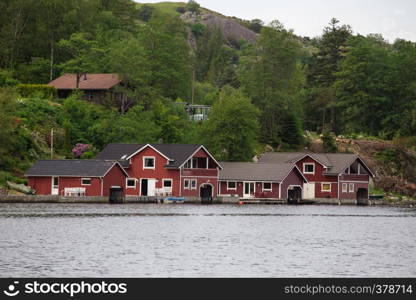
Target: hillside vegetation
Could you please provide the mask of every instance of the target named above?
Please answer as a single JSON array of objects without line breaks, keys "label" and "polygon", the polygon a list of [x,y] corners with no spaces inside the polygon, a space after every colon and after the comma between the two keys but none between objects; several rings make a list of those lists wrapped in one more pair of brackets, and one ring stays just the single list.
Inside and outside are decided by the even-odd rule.
[{"label": "hillside vegetation", "polygon": [[[378,177],[378,188],[414,195],[415,176],[410,167],[415,165],[416,129],[416,43],[407,40],[385,41],[381,35],[355,35],[352,28],[332,18],[319,37],[314,38],[297,36],[277,20],[268,25],[257,19],[247,20],[226,16],[201,7],[195,1],[171,3],[141,4],[128,0],[17,0],[0,2],[0,185],[7,181],[24,182],[22,175],[34,160],[41,158],[91,158],[109,142],[204,143],[220,161],[249,161],[254,155],[267,149],[278,151],[296,151],[313,146],[313,138],[322,135],[322,151],[355,151],[373,163]],[[54,90],[43,85],[65,73],[118,73],[129,89],[120,89],[134,100],[133,107],[127,111],[109,104],[97,105],[80,100],[78,91],[67,99],[58,99]],[[209,120],[202,122],[192,122],[174,102],[188,102],[213,105]],[[337,147],[336,140],[358,137],[369,142],[376,140],[389,146],[385,149],[370,146],[365,153],[355,147]],[[54,146],[51,154],[52,130]]]}]

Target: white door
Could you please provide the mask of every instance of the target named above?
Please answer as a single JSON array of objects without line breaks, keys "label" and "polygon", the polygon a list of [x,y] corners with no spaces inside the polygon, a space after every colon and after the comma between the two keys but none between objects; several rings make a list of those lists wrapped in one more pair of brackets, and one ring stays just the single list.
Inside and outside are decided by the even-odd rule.
[{"label": "white door", "polygon": [[314,199],[315,197],[315,183],[305,183],[303,189],[303,199]]},{"label": "white door", "polygon": [[154,179],[148,179],[148,196],[155,196],[155,188],[156,180]]},{"label": "white door", "polygon": [[52,177],[52,180],[51,185],[52,185],[51,190],[51,194],[54,195],[58,195],[59,193],[59,177]]},{"label": "white door", "polygon": [[253,182],[244,182],[244,190],[243,197],[246,198],[254,197],[255,191],[255,183]]}]

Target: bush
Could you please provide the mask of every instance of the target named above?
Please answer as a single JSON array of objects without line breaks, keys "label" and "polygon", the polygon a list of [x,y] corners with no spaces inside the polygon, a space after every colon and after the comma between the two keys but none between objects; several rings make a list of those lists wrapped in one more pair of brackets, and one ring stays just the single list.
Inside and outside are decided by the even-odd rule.
[{"label": "bush", "polygon": [[188,1],[188,2],[185,7],[186,11],[188,11],[198,14],[200,9],[200,5],[195,1],[192,0]]},{"label": "bush", "polygon": [[176,10],[177,12],[182,14],[186,12],[186,11],[185,7],[181,6],[179,7],[177,7]]},{"label": "bush", "polygon": [[18,84],[17,86],[17,90],[19,94],[23,97],[38,96],[42,98],[52,98],[57,96],[57,91],[55,87],[42,84]]},{"label": "bush", "polygon": [[20,83],[19,82],[19,81],[13,78],[12,77],[11,72],[4,70],[0,70],[0,87],[10,86],[14,86]]},{"label": "bush", "polygon": [[323,143],[323,148],[325,152],[329,153],[333,153],[337,152],[337,147],[334,138],[329,130],[324,130],[323,134],[321,138]]}]

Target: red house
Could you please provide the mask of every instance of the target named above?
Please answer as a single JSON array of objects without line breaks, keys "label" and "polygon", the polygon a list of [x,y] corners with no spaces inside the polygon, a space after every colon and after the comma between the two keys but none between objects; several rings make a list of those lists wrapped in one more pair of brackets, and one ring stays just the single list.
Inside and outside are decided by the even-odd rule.
[{"label": "red house", "polygon": [[209,198],[216,197],[218,193],[217,189],[219,172],[222,168],[212,155],[201,145],[175,144],[126,144],[115,143],[107,145],[97,156],[97,159],[106,159],[119,161],[129,175],[126,179],[126,195],[145,196],[157,196],[194,197]]},{"label": "red house", "polygon": [[123,168],[118,162],[105,160],[39,160],[29,169],[25,175],[28,178],[29,186],[33,188],[38,195],[57,195],[70,197],[75,196],[109,196],[111,187],[118,187],[125,188],[126,179],[128,175]]},{"label": "red house", "polygon": [[347,199],[368,199],[369,184],[370,180],[374,175],[361,158],[357,154],[312,153],[280,153],[271,152],[263,154],[258,161],[264,163],[291,163],[296,165],[301,171],[303,175],[307,178],[308,182],[304,184],[303,193],[302,197],[305,199],[326,198]]},{"label": "red house", "polygon": [[279,164],[271,163],[256,163],[234,162],[220,162],[223,168],[220,172],[219,177],[219,194],[228,196],[233,195],[243,198],[264,198],[297,200],[301,199],[302,190],[304,185],[308,181],[295,164],[289,163],[283,163]]}]

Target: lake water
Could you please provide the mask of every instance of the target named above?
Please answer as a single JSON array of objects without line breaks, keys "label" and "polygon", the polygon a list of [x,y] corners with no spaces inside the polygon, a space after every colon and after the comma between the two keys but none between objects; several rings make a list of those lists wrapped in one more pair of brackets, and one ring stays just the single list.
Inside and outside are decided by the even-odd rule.
[{"label": "lake water", "polygon": [[0,277],[48,277],[247,277],[383,277],[416,276],[416,210],[406,208],[339,206],[235,205],[172,205],[142,204],[120,205],[70,204],[0,204]]}]

